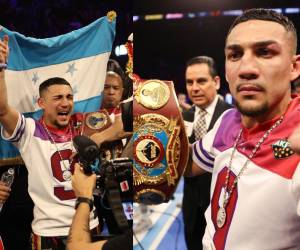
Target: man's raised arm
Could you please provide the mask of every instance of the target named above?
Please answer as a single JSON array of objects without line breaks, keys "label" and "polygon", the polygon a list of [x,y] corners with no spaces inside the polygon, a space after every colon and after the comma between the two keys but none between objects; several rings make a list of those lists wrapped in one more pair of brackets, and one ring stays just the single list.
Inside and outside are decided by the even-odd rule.
[{"label": "man's raised arm", "polygon": [[7,35],[2,39],[0,39],[0,93],[0,122],[8,134],[10,136],[13,132],[17,124],[18,120],[18,113],[16,110],[9,106],[8,101],[7,94],[7,90],[5,80],[5,68],[4,66],[7,62],[9,50],[8,43],[8,37]]}]

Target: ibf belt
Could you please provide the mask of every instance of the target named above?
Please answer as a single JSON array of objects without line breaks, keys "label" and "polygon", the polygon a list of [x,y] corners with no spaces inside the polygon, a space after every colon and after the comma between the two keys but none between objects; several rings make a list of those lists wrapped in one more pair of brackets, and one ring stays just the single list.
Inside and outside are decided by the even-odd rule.
[{"label": "ibf belt", "polygon": [[81,134],[88,136],[89,136],[97,132],[100,132],[108,128],[111,124],[111,120],[108,113],[105,109],[101,109],[103,110],[95,111],[97,112],[84,113],[83,117],[83,121],[81,125]]},{"label": "ibf belt", "polygon": [[188,141],[186,136],[183,122],[175,94],[173,83],[169,81],[151,80],[139,82],[138,88],[135,93],[133,113],[134,117],[133,123],[134,131],[133,138],[134,142],[133,147],[133,173],[134,197],[135,201],[148,204],[158,204],[164,202],[168,202],[175,190],[179,180],[184,171],[188,158]]}]

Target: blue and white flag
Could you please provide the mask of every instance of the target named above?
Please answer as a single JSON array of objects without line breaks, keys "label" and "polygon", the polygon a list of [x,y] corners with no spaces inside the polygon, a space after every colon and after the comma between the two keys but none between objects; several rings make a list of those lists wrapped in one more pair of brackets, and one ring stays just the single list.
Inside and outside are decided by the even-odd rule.
[{"label": "blue and white flag", "polygon": [[[8,68],[5,73],[5,78],[8,91],[8,100],[10,105],[18,110],[28,116],[38,119],[42,113],[37,103],[39,95],[38,90],[41,83],[45,80],[52,77],[61,77],[66,79],[72,85],[74,96],[74,112],[90,112],[98,110],[101,104],[107,64],[115,35],[115,20],[111,21],[106,17],[102,17],[89,25],[78,30],[56,37],[43,39],[39,39],[28,37],[0,26],[0,36],[2,39],[4,35],[9,35],[9,45],[10,51],[8,61]],[[0,144],[0,165],[11,164],[17,161],[19,153],[13,145],[1,139]]]}]

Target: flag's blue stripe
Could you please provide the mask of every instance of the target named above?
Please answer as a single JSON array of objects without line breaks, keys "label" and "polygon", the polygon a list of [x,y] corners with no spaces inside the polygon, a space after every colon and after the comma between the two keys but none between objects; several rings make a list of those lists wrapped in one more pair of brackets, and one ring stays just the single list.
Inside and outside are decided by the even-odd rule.
[{"label": "flag's blue stripe", "polygon": [[[92,112],[97,111],[100,107],[101,102],[102,104],[102,95],[98,96],[81,101],[75,102],[74,108],[74,112]],[[2,159],[13,158],[19,155],[19,151],[17,149],[13,144],[2,139],[0,141],[0,160]],[[31,117],[35,119],[39,119],[40,118],[42,114],[42,110],[37,110],[39,111],[23,113],[25,117]]]},{"label": "flag's blue stripe", "polygon": [[102,104],[102,95],[91,98],[87,99],[86,99],[82,101],[79,101],[75,103],[74,112],[92,112],[97,111],[100,107],[101,102]]},{"label": "flag's blue stripe", "polygon": [[18,150],[13,144],[2,139],[0,141],[0,159],[3,159],[14,158],[20,155],[19,151]]},{"label": "flag's blue stripe", "polygon": [[103,53],[111,51],[113,42],[115,35],[115,22],[109,22],[106,17],[102,17],[89,25],[78,30],[73,31],[67,34],[51,38],[39,39],[28,37],[16,32],[13,32],[3,27],[3,28],[0,32],[0,37],[2,38],[4,34],[9,35],[9,42],[10,52],[8,64],[8,69],[17,71],[24,70],[56,64],[58,64]]}]

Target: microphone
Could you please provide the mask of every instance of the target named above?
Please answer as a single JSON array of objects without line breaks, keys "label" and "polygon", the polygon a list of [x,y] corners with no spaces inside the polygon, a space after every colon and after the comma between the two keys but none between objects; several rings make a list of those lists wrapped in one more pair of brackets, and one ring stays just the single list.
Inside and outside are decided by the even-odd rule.
[{"label": "microphone", "polygon": [[78,154],[79,161],[83,164],[84,171],[87,175],[92,173],[92,168],[91,166],[99,156],[100,152],[98,145],[92,140],[88,137],[83,135],[78,135],[73,138],[73,143],[76,150]]}]

